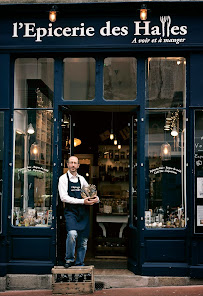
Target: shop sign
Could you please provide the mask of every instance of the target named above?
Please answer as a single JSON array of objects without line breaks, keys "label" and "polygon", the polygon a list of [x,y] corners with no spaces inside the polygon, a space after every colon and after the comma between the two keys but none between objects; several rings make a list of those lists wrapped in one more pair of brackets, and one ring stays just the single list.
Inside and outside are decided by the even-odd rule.
[{"label": "shop sign", "polygon": [[97,28],[96,27],[87,25],[83,22],[80,23],[75,26],[57,26],[54,24],[50,23],[46,26],[37,25],[35,22],[17,22],[13,23],[13,31],[12,38],[18,38],[20,35],[24,38],[32,38],[37,43],[42,42],[46,37],[53,38],[58,38],[62,37],[69,38],[81,38],[86,37],[91,38],[95,37],[99,35],[101,38],[116,37],[123,37],[131,35],[131,44],[141,44],[170,43],[179,44],[185,42],[188,29],[186,25],[172,25],[172,20],[170,16],[160,16],[158,25],[153,25],[152,21],[133,21],[133,34],[131,34],[132,29],[131,26],[120,26],[112,24],[110,20],[105,22],[105,24]]},{"label": "shop sign", "polygon": [[[91,17],[87,18],[78,17],[74,18],[62,19],[58,18],[55,23],[51,23],[45,18],[39,20],[31,19],[18,19],[12,20],[8,19],[3,23],[0,19],[0,46],[4,46],[8,45],[15,46],[33,46],[42,47],[46,45],[52,45],[53,47],[74,46],[85,48],[86,47],[110,47],[115,46],[126,47],[143,47],[178,46],[184,44],[189,44],[193,43],[197,45],[198,42],[203,43],[196,29],[196,24],[190,23],[188,19],[183,17],[180,18],[168,15],[166,16],[155,16],[149,20],[143,21],[131,17],[123,16],[122,18],[114,17],[105,18],[101,16],[96,18]],[[194,34],[191,32],[194,26]],[[199,29],[202,27],[200,22]]]}]

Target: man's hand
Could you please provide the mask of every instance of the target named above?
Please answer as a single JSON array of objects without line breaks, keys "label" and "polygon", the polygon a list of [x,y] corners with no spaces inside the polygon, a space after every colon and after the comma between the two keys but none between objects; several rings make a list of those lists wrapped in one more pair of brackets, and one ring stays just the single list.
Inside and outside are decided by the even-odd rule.
[{"label": "man's hand", "polygon": [[96,195],[94,199],[93,197],[92,199],[88,197],[84,198],[84,204],[87,205],[92,205],[96,203],[98,203],[99,199]]}]

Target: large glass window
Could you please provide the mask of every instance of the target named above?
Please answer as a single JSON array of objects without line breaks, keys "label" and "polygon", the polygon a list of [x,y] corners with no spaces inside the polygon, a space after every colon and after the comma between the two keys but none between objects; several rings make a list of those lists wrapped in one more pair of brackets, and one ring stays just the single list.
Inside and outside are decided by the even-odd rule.
[{"label": "large glass window", "polygon": [[185,107],[186,97],[185,89],[186,81],[186,62],[185,58],[181,57],[160,57],[156,58],[148,58],[148,96],[146,104],[148,108],[158,108]]},{"label": "large glass window", "polygon": [[135,100],[137,95],[137,59],[130,57],[109,57],[104,60],[104,99],[109,100]]},{"label": "large glass window", "polygon": [[51,223],[50,217],[52,216],[52,188],[53,170],[52,147],[53,125],[53,111],[49,110],[36,110],[28,111],[16,110],[14,113],[14,136],[15,140],[14,179],[13,206],[13,225],[18,226],[49,226]]},{"label": "large glass window", "polygon": [[[147,114],[146,149],[146,164],[147,184],[148,192],[146,196],[145,226],[151,228],[172,228],[176,227],[180,228],[185,227],[186,200],[185,179],[186,168],[185,153],[185,112],[177,110],[176,111],[162,112],[149,111]],[[171,127],[166,128],[167,124]]]},{"label": "large glass window", "polygon": [[184,58],[180,57],[157,57],[148,59],[148,88],[146,102],[146,141],[146,190],[145,217],[145,225],[149,228],[182,228],[186,226],[186,213],[187,215],[186,205],[186,121],[184,108],[186,100],[186,62]]},{"label": "large glass window", "polygon": [[66,100],[93,100],[95,96],[95,60],[92,58],[65,58],[64,61],[64,90],[63,99]]},{"label": "large glass window", "polygon": [[3,186],[2,188],[3,182],[3,164],[4,146],[4,112],[0,112],[0,234],[2,231],[2,211],[3,193]]},{"label": "large glass window", "polygon": [[38,59],[17,59],[15,65],[15,89],[14,104],[15,108],[14,113],[14,132],[13,136],[14,140],[13,161],[14,165],[13,176],[13,189],[12,216],[12,222],[14,226],[29,226],[46,227],[51,225],[52,221],[52,195],[53,165],[53,110],[51,109],[53,105],[53,87],[54,83],[53,66],[53,60],[44,58]]}]

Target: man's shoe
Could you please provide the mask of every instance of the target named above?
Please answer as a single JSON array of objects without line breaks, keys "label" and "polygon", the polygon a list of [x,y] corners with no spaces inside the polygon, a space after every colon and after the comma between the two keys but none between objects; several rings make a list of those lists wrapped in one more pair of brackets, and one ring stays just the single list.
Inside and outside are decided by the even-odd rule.
[{"label": "man's shoe", "polygon": [[78,282],[83,282],[84,280],[84,274],[79,274],[78,277]]},{"label": "man's shoe", "polygon": [[65,262],[64,267],[67,268],[68,268],[74,265],[74,262]]}]

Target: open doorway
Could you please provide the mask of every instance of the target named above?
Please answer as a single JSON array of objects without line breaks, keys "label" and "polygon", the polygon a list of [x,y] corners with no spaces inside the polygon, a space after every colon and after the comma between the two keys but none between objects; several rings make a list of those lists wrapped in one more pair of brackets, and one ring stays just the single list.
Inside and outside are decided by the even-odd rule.
[{"label": "open doorway", "polygon": [[[111,266],[113,268],[127,268],[127,263],[129,203],[129,181],[130,147],[130,124],[132,115],[128,108],[122,112],[118,109],[112,107],[108,109],[100,110],[91,110],[88,108],[81,110],[75,106],[74,110],[66,110],[62,112],[63,123],[62,124],[62,153],[63,173],[67,172],[67,166],[66,162],[70,154],[78,157],[80,165],[78,173],[86,178],[88,183],[96,185],[100,203],[91,208],[90,215],[90,234],[86,259],[86,264],[93,264],[98,267],[107,268]],[[64,259],[65,249],[65,242],[66,236],[65,223],[63,219],[63,209],[59,202],[58,216],[60,217],[58,224],[58,235],[57,254],[59,262]],[[74,139],[74,144],[71,148],[71,138]],[[112,264],[105,265],[106,260]]]}]

